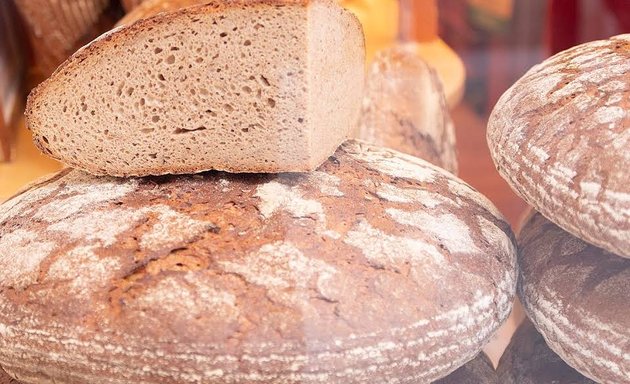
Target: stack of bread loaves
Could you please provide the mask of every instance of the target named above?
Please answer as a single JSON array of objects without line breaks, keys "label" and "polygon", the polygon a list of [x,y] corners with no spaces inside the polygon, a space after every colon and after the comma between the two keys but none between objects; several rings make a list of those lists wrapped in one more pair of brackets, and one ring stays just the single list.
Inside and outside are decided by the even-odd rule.
[{"label": "stack of bread loaves", "polygon": [[553,350],[570,365],[586,376],[600,383],[630,384],[630,221],[630,35],[621,35],[606,40],[587,43],[557,54],[531,70],[501,97],[491,116],[488,131],[488,141],[498,170],[519,194],[539,212],[531,215],[522,229],[519,242],[520,270],[519,294],[529,317]]},{"label": "stack of bread loaves", "polygon": [[363,95],[364,69],[363,34],[356,18],[328,0],[217,1],[141,19],[110,32],[76,53],[30,96],[26,120],[41,150],[73,166],[36,183],[0,206],[0,365],[12,377],[26,383],[427,383],[444,377],[475,357],[509,313],[516,286],[516,249],[510,227],[487,199],[447,171],[417,158],[348,137],[356,129]]}]

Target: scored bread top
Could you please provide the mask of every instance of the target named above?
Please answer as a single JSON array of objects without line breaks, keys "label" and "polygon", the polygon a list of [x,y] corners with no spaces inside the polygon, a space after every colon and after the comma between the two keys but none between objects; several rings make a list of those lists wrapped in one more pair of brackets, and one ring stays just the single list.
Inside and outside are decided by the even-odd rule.
[{"label": "scored bread top", "polygon": [[520,270],[519,295],[529,317],[544,337],[551,349],[570,365],[586,376],[600,383],[630,384],[630,338],[630,261],[580,240],[547,220],[539,213],[533,213],[526,222],[519,235],[519,264]]},{"label": "scored bread top", "polygon": [[532,68],[500,98],[489,119],[487,137],[492,156],[499,172],[519,195],[547,218],[574,235],[624,257],[630,257],[630,129],[630,33],[603,40],[586,43],[559,53]]},{"label": "scored bread top", "polygon": [[116,28],[80,50],[29,95],[26,116],[36,144],[43,152],[69,165],[98,175],[137,176],[198,172],[213,169],[235,172],[267,172],[312,171],[346,139],[358,120],[364,81],[364,40],[360,23],[351,13],[329,1],[293,2],[246,2],[234,1],[199,5],[163,13]]},{"label": "scored bread top", "polygon": [[451,174],[416,158],[351,140],[315,172],[306,174],[238,175],[214,172],[201,175],[136,179],[96,178],[78,171],[66,171],[0,205],[0,360],[0,365],[16,375],[39,372],[67,383],[99,383],[124,376],[129,382],[198,381],[213,383],[370,383],[383,381],[424,382],[441,378],[475,356],[510,312],[516,280],[515,249],[509,226],[488,200]]}]

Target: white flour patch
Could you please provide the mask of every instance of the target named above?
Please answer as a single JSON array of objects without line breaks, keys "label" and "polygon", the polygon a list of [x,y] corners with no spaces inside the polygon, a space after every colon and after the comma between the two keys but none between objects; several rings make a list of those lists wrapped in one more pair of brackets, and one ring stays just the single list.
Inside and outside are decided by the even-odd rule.
[{"label": "white flour patch", "polygon": [[134,300],[134,305],[152,311],[156,310],[170,313],[177,308],[187,308],[187,310],[174,315],[191,318],[200,315],[208,315],[209,313],[225,322],[235,320],[240,312],[236,304],[236,297],[233,293],[220,289],[215,288],[190,272],[181,277],[167,277],[158,282],[155,286],[151,286]]},{"label": "white flour patch", "polygon": [[492,249],[500,250],[508,258],[513,262],[515,262],[517,252],[515,246],[506,234],[497,226],[482,216],[477,216],[477,220],[483,237],[488,243]]},{"label": "white flour patch", "polygon": [[117,236],[129,229],[144,216],[140,211],[121,208],[105,211],[101,210],[88,212],[75,217],[60,221],[50,225],[47,230],[62,232],[66,234],[73,240],[82,240],[87,242],[95,240],[100,241],[102,246],[106,247],[114,244],[117,240]]},{"label": "white flour patch", "polygon": [[433,166],[423,160],[407,155],[393,151],[382,149],[378,147],[364,144],[357,142],[350,142],[344,146],[349,155],[354,158],[365,163],[366,166],[374,170],[384,173],[392,177],[405,178],[422,182],[432,182],[438,173],[446,171],[439,171]]},{"label": "white flour patch", "polygon": [[114,258],[98,257],[94,252],[95,246],[81,246],[71,250],[54,262],[50,267],[47,279],[64,280],[70,280],[70,286],[71,292],[87,297],[90,291],[103,284],[113,277],[115,272],[120,268],[120,261]]},{"label": "white flour patch", "polygon": [[344,242],[361,250],[364,256],[373,263],[379,266],[396,268],[401,265],[408,262],[415,264],[425,265],[430,264],[441,264],[445,262],[444,256],[434,245],[415,239],[387,234],[380,230],[371,226],[367,221],[363,219],[350,231],[347,234]]},{"label": "white flour patch", "polygon": [[615,123],[618,122],[624,118],[626,113],[622,107],[616,106],[606,106],[596,109],[594,116],[596,121],[601,124]]},{"label": "white flour patch", "polygon": [[425,190],[415,189],[400,188],[390,184],[382,184],[377,187],[376,194],[381,198],[388,201],[396,203],[420,203],[429,208],[434,208],[441,204],[451,202],[448,199],[436,193],[430,192]]},{"label": "white flour patch", "polygon": [[157,215],[157,221],[150,230],[143,234],[140,240],[140,246],[149,249],[158,249],[172,247],[192,240],[212,227],[212,223],[193,219],[189,215],[178,212],[166,205],[156,205],[151,207],[143,208],[142,211],[145,215],[149,214],[153,214]]},{"label": "white flour patch", "polygon": [[404,225],[412,226],[432,235],[448,249],[452,253],[475,253],[480,252],[470,235],[470,230],[467,224],[452,214],[444,214],[439,216],[431,215],[421,211],[411,212],[390,208],[385,211],[397,222]]},{"label": "white flour patch", "polygon": [[317,186],[322,194],[327,196],[331,196],[340,197],[345,195],[339,190],[339,186],[341,182],[340,178],[334,175],[325,172],[319,171],[314,171],[307,174],[309,182]]},{"label": "white flour patch", "polygon": [[41,262],[50,255],[58,247],[54,242],[42,241],[36,233],[22,229],[17,230],[0,236],[0,279],[0,285],[5,286],[12,286],[18,289],[22,289],[36,281]]},{"label": "white flour patch", "polygon": [[305,218],[307,217],[324,218],[324,214],[322,204],[315,200],[304,199],[301,193],[297,189],[275,181],[258,186],[255,196],[259,198],[260,202],[258,208],[262,216],[269,219],[276,211],[281,210],[288,211],[294,218]]},{"label": "white flour patch", "polygon": [[293,289],[298,288],[303,289],[314,284],[320,293],[325,296],[332,283],[332,279],[338,272],[335,267],[321,260],[305,256],[293,243],[282,241],[263,245],[259,250],[248,255],[241,261],[237,262],[227,261],[220,261],[219,264],[225,271],[238,274],[251,283],[267,288],[270,294],[279,300],[293,305],[298,303],[299,299],[304,293]]},{"label": "white flour patch", "polygon": [[107,178],[98,178],[75,171],[69,174],[61,180],[67,185],[60,190],[60,194],[54,200],[39,208],[33,218],[52,223],[65,219],[78,213],[91,206],[122,198],[137,189],[138,181],[134,179],[125,179],[124,181],[114,180]]}]

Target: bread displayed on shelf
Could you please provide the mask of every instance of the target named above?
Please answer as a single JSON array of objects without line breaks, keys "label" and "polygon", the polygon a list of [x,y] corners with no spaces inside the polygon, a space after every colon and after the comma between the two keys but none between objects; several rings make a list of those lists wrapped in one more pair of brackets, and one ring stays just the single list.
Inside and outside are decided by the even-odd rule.
[{"label": "bread displayed on shelf", "polygon": [[544,218],[540,213],[533,213],[522,229],[519,236],[519,265],[520,269],[519,296],[529,317],[545,338],[550,348],[576,370],[599,383],[630,384],[630,314],[628,304],[630,300],[630,260],[580,240]]},{"label": "bread displayed on shelf", "polygon": [[568,49],[535,66],[501,97],[490,116],[487,135],[491,153],[499,172],[519,195],[546,217],[575,236],[623,257],[630,258],[630,186],[629,179],[630,159],[630,75],[630,33],[599,41],[590,42]]},{"label": "bread displayed on shelf", "polygon": [[110,0],[14,0],[25,22],[31,43],[35,65],[44,77],[48,76],[54,69],[83,44],[91,40],[106,29],[108,25],[98,25],[103,15],[110,5]]},{"label": "bread displayed on shelf", "polygon": [[559,384],[596,384],[595,382],[587,378],[571,367],[549,348],[541,334],[537,332],[532,323],[526,319],[517,329],[504,353],[501,357],[497,370],[499,383],[506,384],[544,384],[548,383]]},{"label": "bread displayed on shelf", "polygon": [[124,179],[92,176],[77,170],[64,170],[0,205],[0,308],[0,364],[15,377],[49,378],[66,383],[144,382],[265,383],[323,383],[428,382],[439,379],[474,357],[510,313],[516,282],[516,250],[510,227],[487,199],[453,175],[422,160],[395,151],[352,140],[345,143],[315,173],[247,174],[212,172],[196,175]]},{"label": "bread displayed on shelf", "polygon": [[131,176],[194,173],[212,169],[236,172],[282,172],[315,170],[349,136],[359,117],[364,81],[364,39],[360,23],[351,13],[329,1],[272,0],[252,2],[211,3],[164,13],[116,28],[77,52],[29,96],[26,117],[36,143],[43,152],[69,165],[97,175]]},{"label": "bread displayed on shelf", "polygon": [[398,45],[377,53],[369,68],[359,130],[356,136],[361,139],[422,158],[455,174],[458,168],[457,161],[455,131],[446,102],[441,82],[432,68],[405,45]]}]

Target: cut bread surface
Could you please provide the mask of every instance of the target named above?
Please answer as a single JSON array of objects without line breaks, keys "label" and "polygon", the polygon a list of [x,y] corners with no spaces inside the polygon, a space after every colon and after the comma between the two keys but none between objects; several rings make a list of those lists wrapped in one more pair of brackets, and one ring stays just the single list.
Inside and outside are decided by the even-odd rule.
[{"label": "cut bread surface", "polygon": [[27,120],[37,145],[46,153],[70,165],[92,173],[119,176],[135,176],[199,172],[211,169],[239,172],[280,172],[313,170],[332,154],[357,123],[364,83],[364,41],[360,24],[350,13],[329,1],[269,1],[247,3],[243,2],[213,3],[162,14],[121,27],[101,37],[79,51],[28,97]]}]

